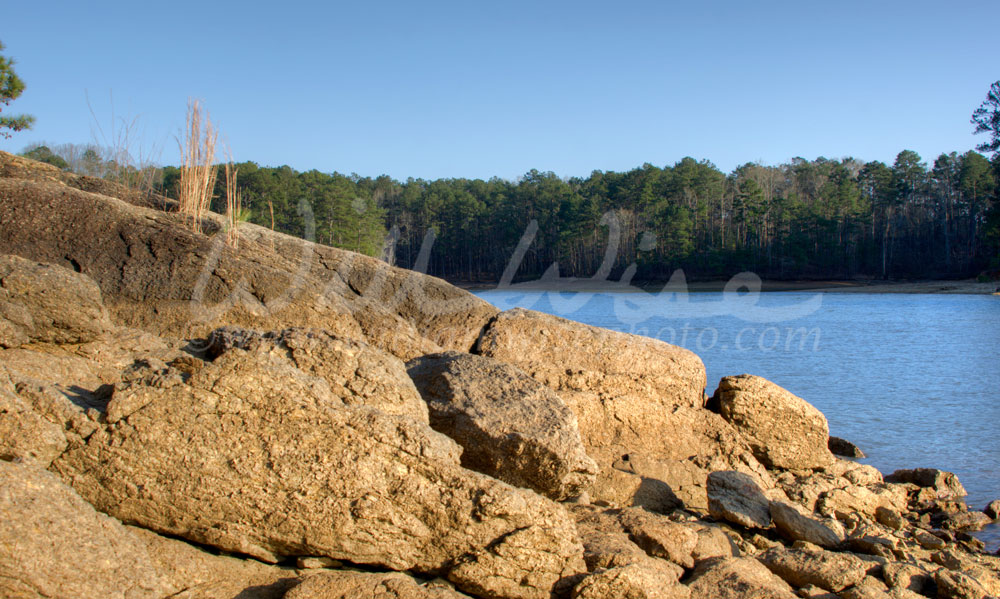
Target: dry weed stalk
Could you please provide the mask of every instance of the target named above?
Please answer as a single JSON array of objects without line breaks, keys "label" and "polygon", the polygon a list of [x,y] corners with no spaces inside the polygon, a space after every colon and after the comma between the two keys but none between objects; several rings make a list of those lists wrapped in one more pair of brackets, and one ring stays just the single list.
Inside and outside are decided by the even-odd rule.
[{"label": "dry weed stalk", "polygon": [[[147,196],[151,195],[162,173],[157,167],[154,157],[160,153],[155,144],[148,149],[139,141],[143,136],[139,130],[139,116],[117,118],[113,95],[109,94],[111,117],[109,129],[105,132],[87,94],[84,95],[92,118],[91,134],[94,140],[93,144],[85,148],[82,157],[67,158],[67,161],[84,167],[83,173],[113,181],[132,191],[135,191]],[[69,154],[76,154],[70,143],[63,149]],[[73,168],[74,172],[80,172],[79,168]],[[92,151],[92,155],[88,156],[86,151]]]},{"label": "dry weed stalk", "polygon": [[217,172],[214,161],[217,138],[217,133],[207,113],[203,113],[203,109],[199,100],[190,100],[188,106],[185,139],[179,143],[182,156],[181,173],[178,192],[179,211],[183,214],[192,217],[193,229],[200,232],[202,215],[208,210],[214,189]]},{"label": "dry weed stalk", "polygon": [[234,167],[231,159],[226,164],[225,168],[226,180],[226,200],[227,244],[236,249],[238,241],[237,227],[241,218],[242,208],[241,193],[237,186],[237,181],[238,169]]}]

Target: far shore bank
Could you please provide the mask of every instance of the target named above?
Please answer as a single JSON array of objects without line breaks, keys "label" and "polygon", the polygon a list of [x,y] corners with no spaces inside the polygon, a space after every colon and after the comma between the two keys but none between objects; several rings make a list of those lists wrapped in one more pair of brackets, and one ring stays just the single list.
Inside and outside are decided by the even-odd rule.
[{"label": "far shore bank", "polygon": [[[957,280],[883,281],[880,280],[864,281],[851,280],[847,281],[783,281],[763,280],[761,286],[761,292],[800,292],[805,291],[831,293],[885,293],[908,294],[968,294],[983,295],[1000,294],[1000,281],[981,282],[974,279]],[[596,281],[589,279],[565,279],[556,283],[538,280],[515,283],[502,289],[513,291],[559,291],[594,292],[637,291],[658,292],[664,288],[666,282],[643,282],[630,285],[620,285],[613,281]],[[691,292],[722,292],[730,282],[726,280],[714,281],[695,281],[686,283],[686,289]],[[457,281],[451,284],[470,291],[486,291],[499,289],[496,283],[473,283]]]}]

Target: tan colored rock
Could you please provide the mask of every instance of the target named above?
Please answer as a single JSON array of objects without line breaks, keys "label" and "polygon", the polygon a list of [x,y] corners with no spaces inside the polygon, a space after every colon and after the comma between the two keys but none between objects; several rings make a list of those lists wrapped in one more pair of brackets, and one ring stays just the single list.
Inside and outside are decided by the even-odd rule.
[{"label": "tan colored rock", "polygon": [[689,599],[690,593],[688,588],[656,569],[643,567],[637,563],[625,566],[599,570],[585,577],[573,590],[571,597],[575,599]]},{"label": "tan colored rock", "polygon": [[842,520],[856,512],[872,519],[878,507],[884,507],[901,512],[907,510],[907,501],[905,492],[897,485],[870,485],[866,486],[850,486],[831,490],[822,494],[816,502],[816,512]]},{"label": "tan colored rock", "polygon": [[989,599],[989,595],[986,589],[975,579],[961,572],[953,572],[943,568],[936,572],[934,578],[937,585],[937,598],[942,599]]},{"label": "tan colored rock", "polygon": [[614,332],[523,309],[504,311],[488,326],[477,347],[480,354],[514,365],[554,390],[575,413],[588,454],[596,460],[601,470],[591,494],[593,499],[618,506],[636,505],[667,511],[681,503],[693,509],[707,510],[706,477],[711,470],[737,470],[756,475],[766,487],[769,477],[738,433],[716,414],[703,409],[705,376],[702,361],[690,351],[649,338]]},{"label": "tan colored rock", "polygon": [[708,505],[710,514],[715,518],[723,519],[748,528],[767,528],[771,526],[770,502],[751,477],[743,473],[731,471],[719,471],[710,473],[707,480]]},{"label": "tan colored rock", "polygon": [[684,572],[683,568],[673,562],[658,558],[652,557],[636,544],[625,531],[617,510],[596,511],[592,509],[577,510],[578,523],[577,527],[584,546],[584,557],[588,570],[592,572],[601,569],[611,569],[636,564],[647,570],[652,569],[659,570],[661,575],[676,581],[680,579]]},{"label": "tan colored rock", "polygon": [[857,586],[846,589],[838,596],[842,599],[891,599],[892,596],[888,593],[872,587],[864,586]]},{"label": "tan colored rock", "polygon": [[951,515],[941,523],[941,528],[946,530],[957,531],[978,531],[993,522],[985,513],[977,511],[971,510]]},{"label": "tan colored rock", "polygon": [[694,529],[684,524],[672,521],[665,516],[649,512],[642,508],[633,507],[622,510],[618,516],[619,520],[634,542],[649,555],[665,559],[685,568],[694,568],[693,553],[698,543],[698,536]]},{"label": "tan colored rock", "polygon": [[[518,308],[501,313],[489,326],[478,343],[479,353],[513,364],[557,390],[567,389],[593,393],[604,398],[636,399],[665,407],[683,406],[698,407],[702,406],[705,383],[704,366],[699,358],[690,351],[651,338],[617,332],[578,323],[550,315]],[[606,435],[615,436],[616,432],[607,430]]]},{"label": "tan colored rock", "polygon": [[57,597],[156,598],[166,597],[180,590],[154,566],[145,546],[117,521],[99,513],[50,472],[22,464],[0,461],[0,512],[3,516],[3,524],[0,528],[0,596],[20,599]]},{"label": "tan colored rock", "polygon": [[802,540],[828,549],[836,546],[844,540],[845,534],[842,526],[836,520],[828,519],[820,519],[800,513],[796,508],[785,503],[772,501],[770,505],[770,513],[771,519],[777,529],[787,538],[793,541]]},{"label": "tan colored rock", "polygon": [[[766,470],[754,457],[749,448],[732,427],[716,414],[703,409],[678,407],[669,412],[651,413],[646,417],[651,427],[650,440],[642,444],[637,440],[627,446],[590,448],[588,453],[604,467],[595,486],[594,498],[606,500],[613,505],[637,505],[651,510],[667,512],[680,506],[701,511],[708,510],[707,477],[712,471],[733,470],[749,475],[761,489],[771,489],[775,484]],[[622,484],[621,493],[606,492],[615,483]],[[616,426],[612,420],[603,426]],[[623,479],[622,473],[634,475]]]},{"label": "tan colored rock", "polygon": [[831,552],[823,550],[813,551],[790,548],[777,547],[769,550],[759,557],[760,561],[775,574],[793,586],[798,587],[812,584],[832,592],[839,592],[846,588],[856,584],[865,578],[868,569],[864,561],[851,554]]},{"label": "tan colored rock", "polygon": [[708,559],[738,557],[740,556],[740,550],[734,542],[723,530],[720,526],[702,523],[698,523],[693,526],[698,538],[695,548],[692,552],[692,556],[696,564]]},{"label": "tan colored rock", "polygon": [[[564,522],[548,517],[548,522],[538,521],[535,525],[518,529],[503,536],[499,540],[468,552],[456,560],[446,576],[459,588],[472,594],[498,598],[525,599],[546,599],[553,595],[561,595],[573,586],[585,568],[581,557],[582,549],[575,537],[575,530],[552,530],[553,524],[566,526]],[[573,533],[573,539],[566,538]]]},{"label": "tan colored rock", "polygon": [[827,446],[829,434],[828,423],[822,413],[810,404],[768,380],[753,375],[741,375],[723,378],[716,393],[722,416],[736,428],[747,440],[756,457],[766,466],[783,469],[809,469],[822,468],[831,464],[834,459]]},{"label": "tan colored rock", "polygon": [[834,594],[814,585],[807,585],[797,590],[796,594],[803,599],[841,599],[838,595]]},{"label": "tan colored rock", "polygon": [[743,599],[749,597],[756,599],[794,599],[796,596],[792,588],[780,578],[771,573],[767,568],[754,558],[743,557],[741,558],[719,558],[707,560],[700,563],[687,583],[691,592],[691,599]]},{"label": "tan colored rock", "polygon": [[374,573],[347,571],[328,571],[307,576],[302,581],[284,595],[284,599],[460,599],[469,597],[458,592],[443,582],[419,582],[410,576],[400,573]]},{"label": "tan colored rock", "polygon": [[[15,347],[28,343],[48,343],[63,344],[88,342],[113,329],[103,304],[99,287],[88,277],[63,267],[31,261],[14,255],[0,255],[0,347]],[[12,227],[4,220],[4,230]]]},{"label": "tan colored rock", "polygon": [[554,392],[513,366],[481,356],[451,352],[421,357],[408,363],[408,372],[429,407],[431,427],[460,443],[463,448],[462,466],[495,477],[515,486],[530,488],[553,499],[560,500],[578,496],[592,486],[598,467],[584,449],[575,415]]},{"label": "tan colored rock", "polygon": [[930,550],[936,550],[944,548],[946,544],[945,540],[938,536],[922,529],[914,529],[913,534],[913,539],[917,541],[921,547]]},{"label": "tan colored rock", "polygon": [[212,554],[182,541],[164,537],[142,528],[126,526],[128,532],[146,548],[145,559],[168,579],[176,590],[170,599],[279,599],[285,596],[285,592],[297,583],[299,574],[296,570],[265,564],[255,560]]},{"label": "tan colored rock", "polygon": [[876,507],[875,514],[874,514],[877,521],[881,524],[893,530],[898,530],[904,527],[906,523],[905,519],[901,516],[899,512],[890,508],[882,506]]},{"label": "tan colored rock", "polygon": [[[66,449],[67,441],[62,427],[50,422],[37,413],[19,397],[10,391],[0,388],[0,460],[8,460],[21,459],[36,464],[41,468],[45,468]],[[3,372],[0,366],[0,377]]]},{"label": "tan colored rock", "polygon": [[[445,573],[464,590],[474,583],[476,593],[504,597],[515,579],[521,596],[547,597],[558,581],[584,570],[581,546],[571,519],[562,507],[529,491],[520,490],[460,467],[458,445],[414,420],[363,407],[345,406],[322,379],[308,376],[274,356],[233,349],[183,382],[166,388],[147,387],[114,424],[93,434],[86,445],[66,452],[52,467],[91,503],[109,514],[154,530],[269,561],[286,556],[320,556],[400,570]],[[119,400],[117,391],[108,408],[110,414]]]},{"label": "tan colored rock", "polygon": [[[210,346],[210,351],[217,356],[232,347],[287,358],[292,365],[304,372],[322,379],[329,385],[331,391],[347,405],[370,406],[387,413],[409,417],[423,423],[429,423],[427,406],[407,374],[404,363],[393,355],[366,343],[344,338],[323,330],[295,328],[261,334],[233,327],[213,331],[210,342],[214,339],[217,346]],[[229,342],[218,342],[221,337],[227,338]]]}]

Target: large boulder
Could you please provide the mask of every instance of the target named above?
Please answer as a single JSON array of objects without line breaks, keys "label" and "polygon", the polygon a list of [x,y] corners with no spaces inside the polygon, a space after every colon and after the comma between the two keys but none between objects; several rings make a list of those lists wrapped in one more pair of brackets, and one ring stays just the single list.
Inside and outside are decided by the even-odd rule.
[{"label": "large boulder", "polygon": [[321,378],[329,385],[331,391],[347,405],[368,405],[387,413],[407,416],[423,423],[428,423],[428,408],[407,374],[404,363],[398,358],[376,347],[319,329],[291,328],[276,332],[260,333],[234,327],[226,327],[215,330],[209,338],[209,352],[217,356],[232,348],[270,354],[279,358],[285,358],[289,363],[305,373]]},{"label": "large boulder", "polygon": [[825,416],[812,405],[770,381],[753,375],[723,377],[715,396],[718,402],[721,415],[737,429],[748,441],[756,457],[768,467],[797,470],[822,468],[833,463],[834,459],[828,447],[829,430]]},{"label": "large boulder", "polygon": [[[103,304],[99,287],[88,277],[61,266],[36,262],[13,255],[0,255],[0,347],[14,347],[33,342],[40,342],[60,344],[83,343],[93,340],[113,328]],[[14,226],[1,219],[5,230]]]},{"label": "large boulder", "polygon": [[146,386],[137,382],[116,391],[108,406],[109,426],[94,433],[84,445],[66,451],[51,467],[97,508],[124,521],[203,544],[273,562],[285,556],[322,556],[388,568],[448,575],[460,588],[492,596],[547,597],[560,581],[584,570],[581,546],[569,514],[552,501],[460,467],[458,445],[413,419],[387,414],[367,406],[346,406],[323,379],[305,374],[277,356],[232,349],[187,377],[160,377]]},{"label": "large boulder", "polygon": [[408,363],[408,372],[429,407],[431,427],[460,443],[463,448],[462,463],[465,467],[494,477],[516,486],[527,487],[556,500],[562,500],[580,495],[592,485],[598,467],[583,448],[575,415],[554,392],[513,366],[481,356],[452,352],[424,356]]},{"label": "large boulder", "polygon": [[[114,322],[163,334],[187,337],[202,336],[225,324],[269,330],[293,326],[317,327],[376,345],[404,359],[446,349],[469,351],[485,324],[498,312],[490,304],[437,278],[389,266],[382,261],[288,236],[248,223],[240,223],[238,248],[225,245],[224,218],[209,212],[202,223],[203,234],[192,231],[184,216],[147,207],[152,205],[111,184],[89,185],[72,175],[55,176],[23,165],[25,160],[0,151],[0,252],[72,268],[96,280]],[[299,207],[307,226],[311,215],[311,208],[305,201]]]},{"label": "large boulder", "polygon": [[587,452],[601,467],[592,494],[593,499],[616,505],[637,505],[666,511],[679,505],[706,510],[705,480],[711,470],[740,470],[756,476],[764,486],[769,486],[769,477],[738,433],[717,414],[704,410],[705,369],[700,359],[692,352],[651,338],[611,331],[524,309],[514,309],[501,313],[488,325],[477,346],[477,353],[514,365],[556,392],[576,415]]},{"label": "large boulder", "polygon": [[100,597],[130,599],[167,597],[180,590],[152,562],[145,546],[117,521],[97,512],[70,488],[49,472],[22,464],[0,461],[0,509],[4,522],[0,529],[0,596],[21,599],[59,597]]}]

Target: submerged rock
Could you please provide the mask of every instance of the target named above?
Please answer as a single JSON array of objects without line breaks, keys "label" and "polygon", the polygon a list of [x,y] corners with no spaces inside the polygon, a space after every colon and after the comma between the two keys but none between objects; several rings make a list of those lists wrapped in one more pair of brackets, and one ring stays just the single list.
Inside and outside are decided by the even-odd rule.
[{"label": "submerged rock", "polygon": [[865,458],[866,454],[855,444],[847,440],[834,436],[830,436],[828,442],[828,448],[833,455],[856,459]]},{"label": "submerged rock", "polygon": [[462,464],[468,468],[497,478],[513,485],[530,488],[553,499],[560,500],[578,496],[591,487],[598,467],[585,451],[574,414],[554,392],[513,366],[481,356],[450,352],[425,356],[408,362],[408,372],[428,405],[432,428],[452,438],[463,447]]},{"label": "submerged rock", "polygon": [[900,469],[885,477],[886,482],[901,483],[908,483],[933,490],[937,499],[961,498],[968,494],[954,473],[931,468],[917,468],[915,469]]}]

